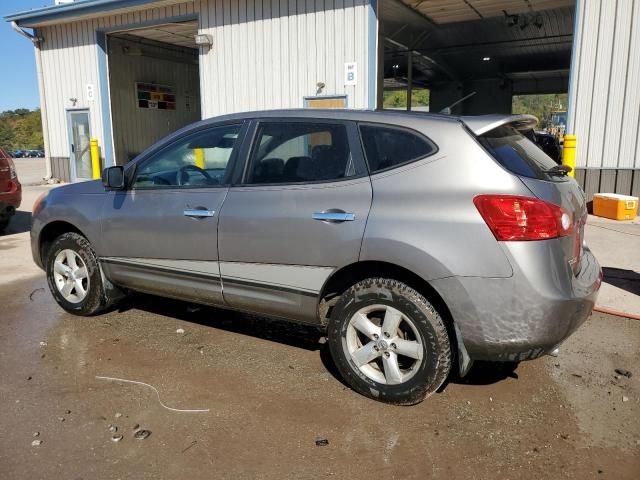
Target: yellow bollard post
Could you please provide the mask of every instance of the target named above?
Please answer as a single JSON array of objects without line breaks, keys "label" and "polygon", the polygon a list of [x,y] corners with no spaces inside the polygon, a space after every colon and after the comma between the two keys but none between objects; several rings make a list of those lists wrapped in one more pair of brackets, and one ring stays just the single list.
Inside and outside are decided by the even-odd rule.
[{"label": "yellow bollard post", "polygon": [[573,178],[575,175],[576,144],[577,142],[575,135],[565,135],[564,140],[562,160],[562,164],[571,167],[572,171],[567,174]]},{"label": "yellow bollard post", "polygon": [[92,166],[92,179],[100,179],[101,177],[100,161],[99,154],[98,139],[90,139],[90,150]]},{"label": "yellow bollard post", "polygon": [[195,148],[194,150],[194,154],[195,158],[194,165],[202,169],[205,169],[204,152],[202,148]]}]

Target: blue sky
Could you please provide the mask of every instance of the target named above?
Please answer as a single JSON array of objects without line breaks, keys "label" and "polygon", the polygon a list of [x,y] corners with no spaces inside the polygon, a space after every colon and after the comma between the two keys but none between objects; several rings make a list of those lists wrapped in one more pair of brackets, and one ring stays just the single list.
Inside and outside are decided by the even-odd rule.
[{"label": "blue sky", "polygon": [[0,0],[0,111],[11,110],[18,108],[26,108],[33,109],[39,107],[39,99],[37,83],[34,49],[30,41],[14,32],[9,23],[5,22],[3,17],[9,14],[40,7],[54,4],[54,0]]}]

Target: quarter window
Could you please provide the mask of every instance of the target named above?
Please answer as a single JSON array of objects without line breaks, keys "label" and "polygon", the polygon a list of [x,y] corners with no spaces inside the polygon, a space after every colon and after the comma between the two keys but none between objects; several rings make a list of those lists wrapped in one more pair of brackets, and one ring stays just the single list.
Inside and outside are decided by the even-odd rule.
[{"label": "quarter window", "polygon": [[425,138],[411,131],[403,129],[369,125],[361,125],[360,129],[364,150],[371,173],[373,173],[416,160],[428,156],[436,151],[435,145]]},{"label": "quarter window", "polygon": [[228,125],[209,129],[192,134],[176,142],[141,164],[136,174],[134,188],[152,188],[208,186],[219,185],[223,183],[228,166],[241,126],[237,125]]},{"label": "quarter window", "polygon": [[357,174],[349,147],[347,128],[342,124],[311,123],[261,122],[254,148],[252,165],[248,178],[249,184],[271,184],[312,182],[337,180],[353,176]]},{"label": "quarter window", "polygon": [[504,168],[517,175],[532,178],[560,182],[568,181],[568,177],[548,174],[548,171],[558,164],[548,156],[530,140],[512,126],[505,125],[496,128],[478,137],[480,142]]}]

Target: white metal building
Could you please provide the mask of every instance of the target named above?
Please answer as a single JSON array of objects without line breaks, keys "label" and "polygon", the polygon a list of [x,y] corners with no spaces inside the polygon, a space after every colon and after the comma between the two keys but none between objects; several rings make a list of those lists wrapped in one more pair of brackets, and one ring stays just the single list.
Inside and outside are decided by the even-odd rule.
[{"label": "white metal building", "polygon": [[568,131],[578,136],[578,178],[589,194],[599,191],[640,194],[640,95],[637,91],[640,76],[640,0],[140,0],[65,0],[60,4],[6,17],[21,33],[32,36],[36,52],[46,151],[52,176],[73,181],[88,178],[91,171],[85,144],[90,136],[99,139],[103,166],[122,164],[165,135],[193,121],[235,111],[308,107],[379,108],[383,90],[425,88],[431,91],[431,111],[436,111],[474,91],[477,95],[453,108],[453,114],[510,113],[512,94],[569,92]]}]

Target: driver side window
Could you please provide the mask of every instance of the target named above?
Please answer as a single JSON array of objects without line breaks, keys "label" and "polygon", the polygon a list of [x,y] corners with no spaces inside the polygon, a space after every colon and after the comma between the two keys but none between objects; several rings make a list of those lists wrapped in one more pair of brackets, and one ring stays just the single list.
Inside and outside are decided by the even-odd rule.
[{"label": "driver side window", "polygon": [[187,136],[175,142],[142,163],[137,170],[133,188],[151,189],[155,188],[209,186],[222,184],[237,139],[242,125],[226,125],[219,127],[211,128]]}]

